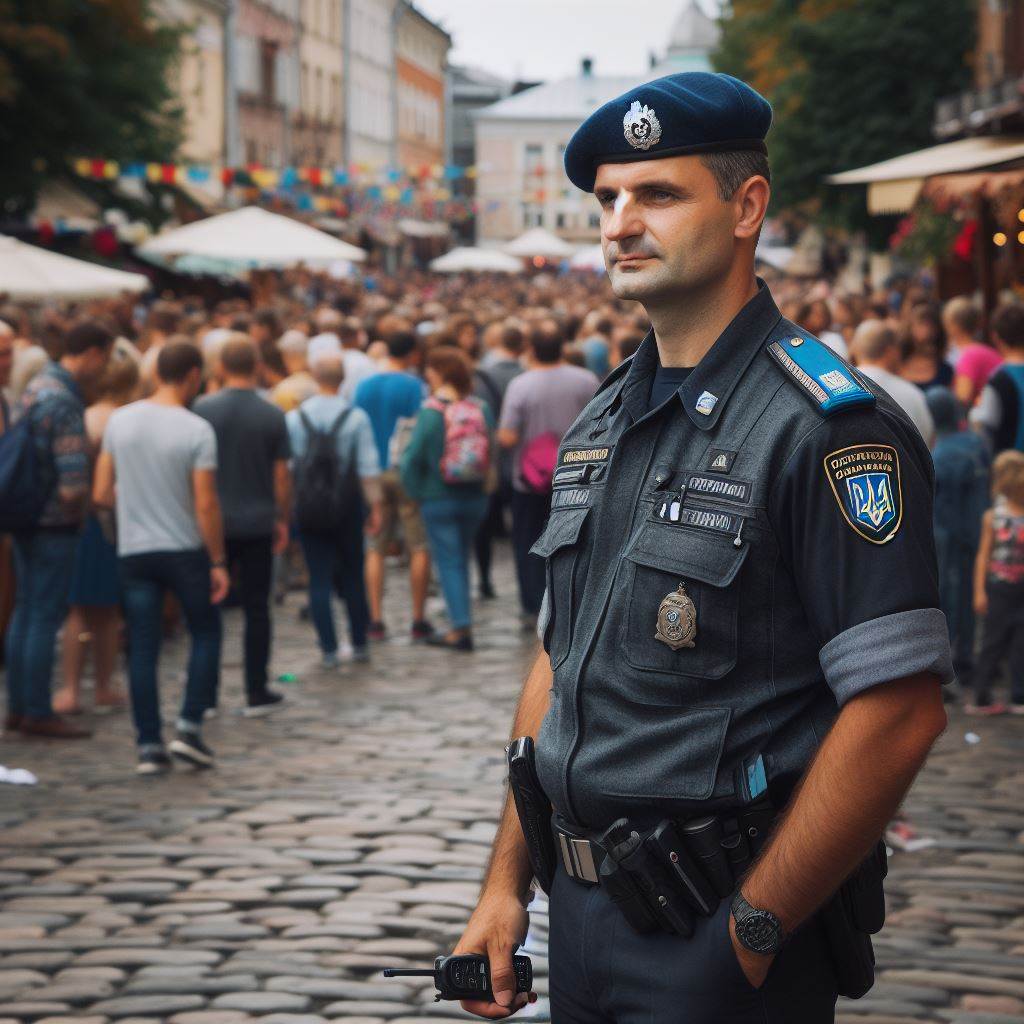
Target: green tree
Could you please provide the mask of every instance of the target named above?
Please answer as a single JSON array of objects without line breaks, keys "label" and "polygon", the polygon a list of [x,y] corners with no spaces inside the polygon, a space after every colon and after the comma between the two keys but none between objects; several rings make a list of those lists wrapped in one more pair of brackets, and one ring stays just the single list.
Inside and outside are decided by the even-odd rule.
[{"label": "green tree", "polygon": [[43,180],[67,173],[70,161],[82,155],[115,160],[171,161],[181,140],[182,113],[173,96],[173,72],[180,45],[180,30],[158,22],[153,0],[0,0],[0,181],[0,197],[8,214],[30,207]]},{"label": "green tree", "polygon": [[969,0],[735,0],[723,11],[721,44],[714,56],[715,67],[750,82],[772,101],[776,119],[768,139],[773,173],[773,205],[777,210],[802,208],[826,221],[853,229],[869,226],[862,189],[841,189],[825,184],[824,176],[936,144],[931,131],[934,101],[969,86],[976,11]]}]

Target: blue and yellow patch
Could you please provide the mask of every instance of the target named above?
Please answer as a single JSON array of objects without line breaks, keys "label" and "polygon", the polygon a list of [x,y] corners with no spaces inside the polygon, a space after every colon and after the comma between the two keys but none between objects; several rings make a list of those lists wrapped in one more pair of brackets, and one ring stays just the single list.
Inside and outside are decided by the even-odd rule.
[{"label": "blue and yellow patch", "polygon": [[893,446],[881,444],[861,444],[840,449],[827,455],[824,460],[824,468],[834,495],[847,524],[863,538],[875,544],[883,544],[891,540],[899,528],[902,517],[902,502],[899,455]]}]

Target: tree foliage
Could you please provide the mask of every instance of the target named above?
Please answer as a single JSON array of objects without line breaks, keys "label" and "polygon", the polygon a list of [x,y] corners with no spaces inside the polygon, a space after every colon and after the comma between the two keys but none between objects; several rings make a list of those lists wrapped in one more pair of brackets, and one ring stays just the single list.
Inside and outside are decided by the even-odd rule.
[{"label": "tree foliage", "polygon": [[170,160],[181,139],[182,111],[174,102],[173,73],[180,46],[180,30],[157,22],[153,0],[0,0],[0,195],[8,213],[31,206],[35,193],[46,177],[64,174],[71,160],[83,156],[120,160]]},{"label": "tree foliage", "polygon": [[863,190],[838,189],[823,182],[826,175],[886,159],[935,144],[931,131],[935,101],[970,85],[969,57],[975,36],[975,9],[971,0],[734,0],[723,10],[721,43],[713,59],[716,68],[748,81],[772,101],[776,119],[768,139],[773,175],[775,209],[805,208],[832,223],[854,228],[867,226]]}]

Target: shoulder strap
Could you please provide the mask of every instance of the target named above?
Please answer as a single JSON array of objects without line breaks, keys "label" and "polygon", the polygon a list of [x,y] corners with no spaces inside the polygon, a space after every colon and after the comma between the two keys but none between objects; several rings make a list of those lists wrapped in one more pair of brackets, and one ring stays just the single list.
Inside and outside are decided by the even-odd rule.
[{"label": "shoulder strap", "polygon": [[822,416],[828,417],[851,409],[875,406],[875,395],[863,385],[853,369],[820,340],[783,319],[768,344],[767,351],[786,376],[812,403]]},{"label": "shoulder strap", "polygon": [[500,407],[502,403],[502,395],[497,385],[492,377],[485,370],[478,368],[476,372],[478,376],[493,399],[493,409],[496,417],[500,412]]},{"label": "shoulder strap", "polygon": [[351,404],[339,414],[328,429],[328,434],[333,437],[339,433],[353,407]]}]

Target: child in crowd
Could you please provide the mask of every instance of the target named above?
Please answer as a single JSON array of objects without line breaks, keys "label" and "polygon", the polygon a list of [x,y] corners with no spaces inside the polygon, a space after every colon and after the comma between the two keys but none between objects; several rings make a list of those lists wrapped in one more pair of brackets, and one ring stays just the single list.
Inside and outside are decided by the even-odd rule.
[{"label": "child in crowd", "polygon": [[[995,507],[984,514],[979,550],[975,570],[975,612],[984,618],[982,642],[974,683],[975,703],[966,705],[965,712],[975,715],[993,715],[1007,712],[1024,716],[1024,453],[1009,449],[998,456],[993,464],[993,492]],[[1003,660],[1008,655],[1011,680],[1011,702],[1010,706],[991,702],[992,684]]]}]

